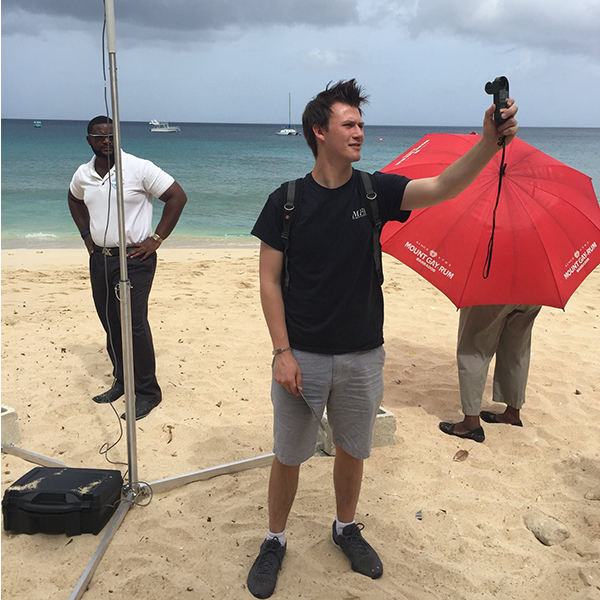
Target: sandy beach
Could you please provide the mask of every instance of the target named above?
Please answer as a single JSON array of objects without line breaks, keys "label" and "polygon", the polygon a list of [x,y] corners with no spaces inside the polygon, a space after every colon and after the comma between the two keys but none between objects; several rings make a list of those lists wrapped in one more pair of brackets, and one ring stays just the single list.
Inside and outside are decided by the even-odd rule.
[{"label": "sandy beach", "polygon": [[[384,254],[386,318],[385,407],[396,415],[395,444],[374,449],[367,465],[357,517],[384,564],[384,576],[376,582],[354,573],[329,538],[335,508],[331,480],[333,458],[315,456],[303,466],[297,498],[288,525],[288,550],[274,598],[405,600],[596,600],[600,598],[600,269],[596,269],[562,310],[544,307],[535,324],[527,402],[522,413],[525,428],[485,425],[486,443],[478,444],[441,434],[438,421],[461,418],[455,356],[458,313],[447,298],[402,264]],[[167,243],[161,252],[149,309],[164,403],[137,425],[138,473],[147,482],[271,452],[270,341],[259,302],[258,248],[169,249]],[[2,403],[17,410],[22,448],[60,460],[73,467],[113,468],[98,451],[119,438],[121,421],[109,405],[96,405],[90,399],[112,383],[103,332],[92,302],[84,248],[77,250],[2,250]],[[112,598],[181,599],[250,599],[245,579],[266,531],[268,467],[193,483],[154,497],[148,506],[131,508],[84,595],[87,600]],[[2,531],[2,598],[9,600],[67,599],[100,542],[100,536],[16,535]],[[557,518],[571,534],[560,545],[544,546],[523,523],[526,516],[541,513]],[[35,466],[11,455],[2,454],[2,491]],[[128,462],[125,437],[107,454],[112,461]],[[468,450],[466,461],[453,460],[459,450]],[[482,407],[492,406],[489,384]],[[120,399],[114,405],[119,415],[125,405]]]}]

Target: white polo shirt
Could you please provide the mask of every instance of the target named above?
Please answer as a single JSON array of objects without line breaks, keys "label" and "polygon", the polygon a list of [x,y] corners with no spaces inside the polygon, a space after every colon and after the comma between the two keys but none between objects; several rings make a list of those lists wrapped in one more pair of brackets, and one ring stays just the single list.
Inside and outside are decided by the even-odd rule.
[{"label": "white polo shirt", "polygon": [[[140,244],[152,234],[152,218],[153,198],[161,196],[174,182],[174,178],[148,160],[142,159],[121,151],[123,179],[126,244]],[[70,184],[70,191],[76,199],[85,201],[90,217],[90,228],[92,239],[99,246],[115,247],[119,245],[117,214],[117,199],[115,166],[102,179],[95,169],[95,155],[91,161],[80,166],[75,173]]]}]

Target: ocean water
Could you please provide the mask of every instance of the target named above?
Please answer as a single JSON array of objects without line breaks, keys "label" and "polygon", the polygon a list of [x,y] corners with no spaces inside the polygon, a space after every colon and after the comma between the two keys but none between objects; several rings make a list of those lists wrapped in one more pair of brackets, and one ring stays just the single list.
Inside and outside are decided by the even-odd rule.
[{"label": "ocean water", "polygon": [[[312,155],[303,137],[287,137],[275,135],[280,125],[180,123],[181,132],[171,134],[151,133],[147,123],[123,122],[121,128],[123,150],[151,160],[175,177],[187,193],[188,202],[178,225],[168,240],[168,246],[244,245],[255,242],[249,233],[268,195],[283,182],[306,174],[313,166]],[[87,122],[45,120],[40,129],[34,128],[32,120],[3,120],[1,131],[1,208],[2,248],[43,248],[80,247],[81,241],[68,209],[67,192],[71,178],[77,167],[91,158],[91,151],[85,139]],[[600,128],[520,128],[520,138],[594,179],[596,194],[600,194]],[[467,133],[481,130],[477,127],[433,127],[367,126],[361,161],[355,166],[368,172],[381,169],[427,133]],[[154,219],[158,222],[162,203],[156,201]]]}]

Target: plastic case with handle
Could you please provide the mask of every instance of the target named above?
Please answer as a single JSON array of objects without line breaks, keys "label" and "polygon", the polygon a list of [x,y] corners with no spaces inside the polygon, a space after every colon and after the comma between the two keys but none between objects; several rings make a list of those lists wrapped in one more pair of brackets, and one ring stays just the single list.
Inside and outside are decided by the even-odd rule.
[{"label": "plastic case with handle", "polygon": [[2,502],[4,529],[16,533],[32,534],[37,533],[76,535],[87,533],[99,534],[116,510],[120,501],[123,482],[121,472],[117,470],[36,467],[20,478],[6,490]]}]

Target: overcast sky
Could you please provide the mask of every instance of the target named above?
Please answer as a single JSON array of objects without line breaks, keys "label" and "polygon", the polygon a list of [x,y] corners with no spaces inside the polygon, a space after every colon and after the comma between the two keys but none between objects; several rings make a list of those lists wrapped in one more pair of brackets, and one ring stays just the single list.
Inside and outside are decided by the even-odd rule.
[{"label": "overcast sky", "polygon": [[[477,126],[491,101],[483,89],[486,81],[506,74],[520,109],[518,120],[522,126],[600,127],[600,0],[115,0],[118,78],[121,120],[147,121],[153,118],[173,122],[234,122],[287,124],[288,93],[292,92],[292,122],[299,123],[304,105],[330,81],[356,77],[372,98],[365,115],[367,124]],[[2,0],[2,118],[85,119],[104,112],[102,61],[103,0]]]}]

